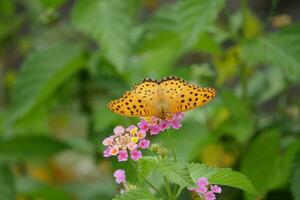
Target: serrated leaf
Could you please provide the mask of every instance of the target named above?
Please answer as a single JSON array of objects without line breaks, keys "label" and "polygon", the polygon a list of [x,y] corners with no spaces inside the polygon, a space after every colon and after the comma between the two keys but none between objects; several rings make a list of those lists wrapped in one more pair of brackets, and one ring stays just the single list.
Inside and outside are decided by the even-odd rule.
[{"label": "serrated leaf", "polygon": [[59,85],[82,67],[82,58],[80,49],[73,45],[69,44],[59,44],[48,49],[33,53],[26,59],[22,65],[16,84],[16,87],[13,93],[12,108],[9,118],[9,123],[13,123],[28,114],[32,109],[45,101],[56,90]]},{"label": "serrated leaf", "polygon": [[257,193],[256,189],[254,187],[247,177],[243,174],[239,172],[233,171],[232,169],[228,168],[216,168],[212,167],[202,164],[196,164],[192,163],[189,167],[190,174],[194,181],[195,183],[199,177],[205,177],[209,179],[209,183],[212,184],[216,184],[229,186],[233,187],[238,188],[247,192],[252,193]]},{"label": "serrated leaf", "polygon": [[35,135],[29,136],[20,136],[12,138],[6,140],[2,139],[0,141],[0,161],[13,161],[33,159],[47,159],[53,155],[69,148],[69,145],[63,142],[47,136]]},{"label": "serrated leaf", "polygon": [[148,190],[139,188],[138,189],[130,190],[122,194],[118,195],[113,199],[116,200],[131,200],[135,199],[142,200],[157,200],[154,195],[149,192]]},{"label": "serrated leaf", "polygon": [[293,81],[299,80],[300,74],[299,65],[300,67],[300,61],[299,57],[300,49],[300,37],[299,33],[300,29],[300,23],[292,26],[270,34],[264,37],[260,37],[256,39],[245,42],[242,47],[242,58],[251,65],[252,64],[270,64],[274,67],[279,67],[282,71],[284,75],[288,78]]},{"label": "serrated leaf", "polygon": [[[241,171],[252,181],[259,192],[263,194],[269,189],[273,180],[277,164],[279,160],[279,133],[276,131],[265,132],[261,133],[260,137],[257,138],[251,146],[249,150],[244,157],[242,162]],[[247,199],[255,199],[254,196],[247,195]]]},{"label": "serrated leaf", "polygon": [[291,183],[291,189],[293,196],[295,200],[300,200],[300,189],[299,191],[300,185],[300,151],[299,151],[293,163],[293,169]]},{"label": "serrated leaf", "polygon": [[139,172],[143,174],[146,177],[150,175],[157,167],[158,165],[158,161],[155,157],[145,156],[143,157],[142,158],[138,160]]},{"label": "serrated leaf", "polygon": [[7,165],[1,163],[0,166],[0,189],[1,199],[10,200],[12,200],[16,198],[15,195],[15,188],[14,179],[13,175],[11,171]]},{"label": "serrated leaf", "polygon": [[175,162],[168,160],[167,160],[159,163],[157,170],[165,176],[171,181],[169,182],[175,183],[183,187],[193,186],[194,185],[193,181],[190,176],[188,169],[188,164],[184,162]]},{"label": "serrated leaf", "polygon": [[131,10],[127,1],[119,0],[78,0],[73,10],[72,17],[72,21],[75,27],[84,32],[88,35],[94,38],[98,43],[108,61],[116,67],[118,71],[123,71],[125,66],[127,65],[130,47],[130,29],[132,22]]}]

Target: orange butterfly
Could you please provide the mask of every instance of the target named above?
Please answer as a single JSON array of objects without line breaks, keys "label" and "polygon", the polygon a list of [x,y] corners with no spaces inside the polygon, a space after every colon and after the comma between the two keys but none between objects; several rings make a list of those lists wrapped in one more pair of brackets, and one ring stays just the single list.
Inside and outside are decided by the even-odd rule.
[{"label": "orange butterfly", "polygon": [[159,80],[148,79],[144,79],[142,83],[136,85],[131,91],[127,91],[121,98],[112,101],[108,103],[108,107],[114,112],[118,114],[129,116],[136,116],[140,117],[155,116],[164,119],[170,115],[174,114],[174,113],[187,111],[195,108],[200,107],[212,100],[216,95],[216,90],[213,88],[204,88],[188,83],[182,79],[174,76],[170,76]]}]

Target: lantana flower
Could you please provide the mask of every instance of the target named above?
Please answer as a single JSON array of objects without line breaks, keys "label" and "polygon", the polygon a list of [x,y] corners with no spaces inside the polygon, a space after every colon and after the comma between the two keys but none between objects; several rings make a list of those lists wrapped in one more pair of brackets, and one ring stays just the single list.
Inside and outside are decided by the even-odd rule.
[{"label": "lantana flower", "polygon": [[181,122],[184,116],[183,113],[177,113],[167,117],[166,119],[161,119],[157,117],[153,116],[149,117],[142,117],[140,122],[138,124],[138,128],[139,126],[140,130],[144,130],[145,132],[149,131],[151,135],[156,135],[165,130],[169,128],[178,129],[181,127]]},{"label": "lantana flower", "polygon": [[210,187],[209,188],[209,183],[206,177],[201,177],[197,180],[196,185],[198,187],[194,188],[187,188],[191,191],[195,191],[194,192],[198,193],[198,194],[202,199],[207,200],[215,200],[216,198],[216,194],[222,193],[221,192],[222,190],[220,189],[222,188],[217,185],[210,185]]},{"label": "lantana flower", "polygon": [[119,162],[123,161],[127,161],[130,153],[130,155],[131,159],[135,161],[139,160],[142,156],[142,152],[137,149],[140,148],[144,149],[149,148],[150,142],[149,140],[145,139],[147,133],[143,130],[139,130],[137,126],[132,125],[127,128],[121,127],[123,126],[118,126],[114,128],[114,135],[108,137],[103,140],[103,145],[107,146],[103,153],[103,157],[117,156]]},{"label": "lantana flower", "polygon": [[126,183],[126,175],[124,170],[119,169],[114,172],[115,181],[117,184]]}]

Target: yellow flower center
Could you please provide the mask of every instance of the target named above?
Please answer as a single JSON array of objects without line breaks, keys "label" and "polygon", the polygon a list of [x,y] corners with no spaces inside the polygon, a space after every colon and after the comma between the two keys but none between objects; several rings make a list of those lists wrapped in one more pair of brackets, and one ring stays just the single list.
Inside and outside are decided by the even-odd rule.
[{"label": "yellow flower center", "polygon": [[139,139],[138,137],[132,137],[131,140],[133,143],[137,143]]},{"label": "yellow flower center", "polygon": [[138,129],[139,128],[135,127],[131,129],[130,132],[131,135],[135,135],[137,133]]}]

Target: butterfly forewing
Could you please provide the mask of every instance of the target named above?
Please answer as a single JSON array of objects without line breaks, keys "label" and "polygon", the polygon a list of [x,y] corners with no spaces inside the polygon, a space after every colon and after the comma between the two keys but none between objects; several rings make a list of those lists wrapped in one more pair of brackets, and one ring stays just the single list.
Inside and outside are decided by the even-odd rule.
[{"label": "butterfly forewing", "polygon": [[120,98],[116,100],[111,101],[108,105],[110,109],[114,112],[122,115],[133,116],[157,116],[159,111],[156,109],[155,105],[157,105],[158,101],[158,84],[155,80],[146,79],[141,83],[136,85],[132,90],[127,92]]},{"label": "butterfly forewing", "polygon": [[212,100],[216,95],[216,90],[212,88],[202,88],[192,84],[190,84],[179,78],[175,77],[169,77],[166,79],[161,80],[161,81],[160,85],[163,90],[165,95],[164,98],[167,103],[167,111],[165,112],[171,113],[182,112],[186,111],[202,106]]}]

